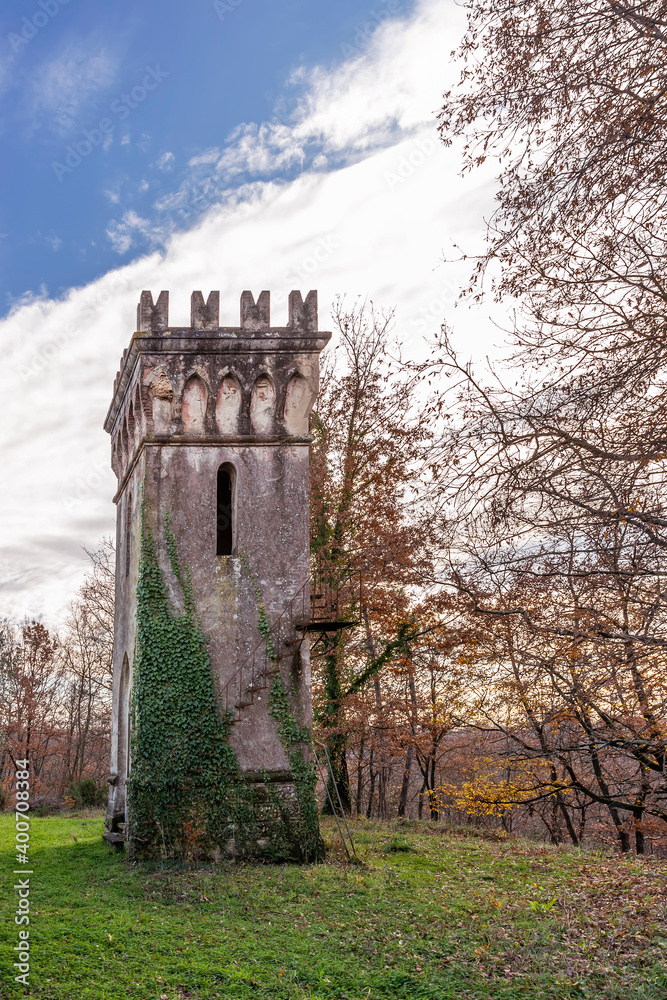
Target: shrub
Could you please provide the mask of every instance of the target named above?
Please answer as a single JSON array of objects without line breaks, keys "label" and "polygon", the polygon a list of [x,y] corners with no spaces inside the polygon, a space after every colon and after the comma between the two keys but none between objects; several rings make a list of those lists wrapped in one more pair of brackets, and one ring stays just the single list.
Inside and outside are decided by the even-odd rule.
[{"label": "shrub", "polygon": [[384,849],[384,853],[411,853],[416,852],[415,847],[405,838],[399,835],[396,835],[385,842]]},{"label": "shrub", "polygon": [[41,817],[53,814],[60,811],[64,808],[64,803],[62,798],[55,794],[44,793],[35,796],[30,802],[30,810],[31,814]]},{"label": "shrub", "polygon": [[71,783],[68,789],[67,798],[72,800],[74,808],[91,807],[98,807],[106,804],[107,796],[107,789],[97,784],[93,778],[85,778],[79,781]]}]

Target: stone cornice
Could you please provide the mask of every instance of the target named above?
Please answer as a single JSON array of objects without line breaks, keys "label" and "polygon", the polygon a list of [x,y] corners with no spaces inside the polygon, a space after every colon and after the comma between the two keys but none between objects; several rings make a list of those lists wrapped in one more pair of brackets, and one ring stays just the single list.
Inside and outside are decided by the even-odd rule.
[{"label": "stone cornice", "polygon": [[122,494],[129,479],[145,448],[152,447],[221,447],[230,448],[251,447],[255,449],[259,447],[309,447],[315,439],[311,436],[298,436],[280,435],[264,436],[248,434],[249,435],[222,436],[204,435],[200,436],[170,435],[155,435],[142,437],[132,455],[118,486],[113,502],[117,503]]},{"label": "stone cornice", "polygon": [[136,364],[140,355],[213,355],[221,357],[276,354],[289,355],[319,354],[330,340],[332,333],[325,331],[303,334],[286,327],[251,334],[241,328],[220,328],[216,331],[197,331],[185,327],[171,329],[159,334],[139,331],[134,333],[129,347],[124,354],[114,385],[114,394],[104,422],[104,429],[111,434],[119,415],[122,411],[126,394],[132,380]]}]

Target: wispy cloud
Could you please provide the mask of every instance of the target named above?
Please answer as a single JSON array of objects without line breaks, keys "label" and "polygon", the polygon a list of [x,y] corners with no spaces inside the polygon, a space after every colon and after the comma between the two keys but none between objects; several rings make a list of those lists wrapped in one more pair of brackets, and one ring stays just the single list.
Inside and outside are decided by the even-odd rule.
[{"label": "wispy cloud", "polygon": [[[161,198],[154,205],[152,246],[162,246],[175,231],[193,222],[212,206],[229,204],[235,190],[247,192],[256,180],[285,182],[308,170],[338,170],[380,150],[393,147],[431,121],[452,73],[442,56],[459,29],[460,15],[454,5],[442,0],[422,0],[415,13],[378,22],[376,30],[365,37],[365,47],[332,72],[320,67],[295,71],[289,82],[300,89],[290,108],[262,123],[241,123],[229,134],[223,146],[208,148],[190,159],[188,169],[179,187]],[[124,246],[133,229],[130,219],[124,219]],[[419,65],[415,64],[415,52],[420,52]]]},{"label": "wispy cloud", "polygon": [[112,220],[106,232],[114,250],[121,255],[127,252],[132,245],[133,239],[136,234],[140,234],[145,237],[151,239],[151,223],[138,215],[135,211],[131,210],[126,213],[120,221]]},{"label": "wispy cloud", "polygon": [[62,239],[54,233],[44,234],[38,230],[32,238],[35,243],[51,248],[55,252],[59,251],[63,244]]},{"label": "wispy cloud", "polygon": [[119,64],[118,58],[96,39],[92,38],[71,44],[51,60],[42,65],[32,77],[25,99],[25,116],[33,132],[42,127],[48,127],[61,136],[67,135],[83,121],[91,103],[97,94],[109,88],[115,80]]},{"label": "wispy cloud", "polygon": [[164,151],[158,158],[156,162],[157,168],[162,171],[168,171],[172,169],[175,159],[173,152],[169,151]]}]

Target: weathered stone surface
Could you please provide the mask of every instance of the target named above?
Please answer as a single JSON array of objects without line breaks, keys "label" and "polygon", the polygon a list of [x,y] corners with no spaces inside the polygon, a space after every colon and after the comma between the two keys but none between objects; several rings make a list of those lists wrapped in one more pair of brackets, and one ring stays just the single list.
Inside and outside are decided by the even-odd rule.
[{"label": "weathered stone surface", "polygon": [[[269,622],[275,621],[298,594],[300,617],[308,607],[309,549],[308,482],[308,417],[318,393],[319,355],[331,334],[317,331],[317,294],[311,291],[304,302],[299,291],[290,294],[288,326],[271,328],[269,294],[263,291],[256,303],[250,292],[242,293],[240,327],[218,327],[219,295],[212,292],[205,304],[201,292],[192,293],[192,328],[168,328],[168,292],[162,292],[155,305],[150,292],[143,292],[138,310],[138,329],[123,357],[105,427],[112,439],[112,466],[118,478],[116,609],[111,776],[107,831],[113,833],[124,817],[129,755],[129,694],[131,690],[140,545],[140,506],[143,487],[148,521],[157,545],[160,564],[176,605],[181,599],[164,544],[163,517],[169,512],[181,562],[189,567],[196,604],[221,692],[237,716],[230,736],[242,770],[255,783],[260,775],[284,783],[290,767],[268,710],[268,687],[248,693],[238,671],[262,642],[257,627],[257,598],[241,557],[245,558],[261,591]],[[310,653],[306,640],[281,650],[280,670],[300,722],[311,722]],[[217,476],[221,465],[231,472],[233,488],[233,555],[217,556]]]},{"label": "weathered stone surface", "polygon": [[201,291],[194,291],[191,297],[191,327],[195,330],[217,330],[219,326],[219,304],[220,296],[219,291],[211,291],[209,295],[208,299],[205,303]]},{"label": "weathered stone surface", "polygon": [[[168,327],[169,301],[169,291],[161,291],[156,303],[153,302],[152,293],[148,291],[142,291],[137,311],[137,331],[162,333],[166,331]],[[125,364],[126,357],[124,353],[121,365]]]}]

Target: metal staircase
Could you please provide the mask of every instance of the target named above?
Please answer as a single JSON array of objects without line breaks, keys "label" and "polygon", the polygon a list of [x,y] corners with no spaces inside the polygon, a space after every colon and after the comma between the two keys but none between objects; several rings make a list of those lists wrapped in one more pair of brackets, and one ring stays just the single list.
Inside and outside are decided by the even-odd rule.
[{"label": "metal staircase", "polygon": [[303,642],[310,623],[310,607],[308,601],[309,583],[306,581],[270,627],[270,635],[274,653],[269,650],[269,642],[263,637],[246,659],[219,691],[218,707],[222,713],[231,713],[231,723],[239,722],[242,711],[254,704],[257,694],[270,686],[271,678],[280,672],[280,662],[293,657]]}]

